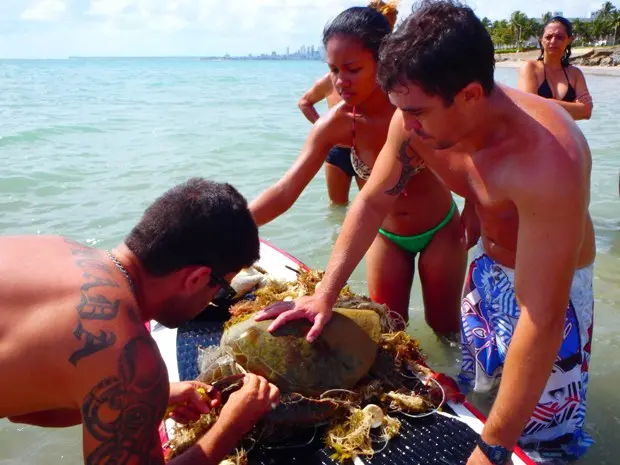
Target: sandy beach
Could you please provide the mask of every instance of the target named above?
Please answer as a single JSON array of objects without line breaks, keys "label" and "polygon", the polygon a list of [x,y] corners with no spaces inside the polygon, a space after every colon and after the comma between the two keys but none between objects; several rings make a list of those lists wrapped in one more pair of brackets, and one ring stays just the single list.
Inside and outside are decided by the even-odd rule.
[{"label": "sandy beach", "polygon": [[[518,68],[525,61],[537,59],[540,53],[539,50],[526,51],[528,52],[511,53],[496,55],[496,58],[501,57],[496,63],[496,67],[501,68]],[[613,76],[620,77],[620,66],[586,66],[578,64],[576,66],[584,72],[584,74],[607,76]],[[593,50],[597,51],[604,49],[599,47],[580,47],[572,50],[572,57],[579,57]]]}]

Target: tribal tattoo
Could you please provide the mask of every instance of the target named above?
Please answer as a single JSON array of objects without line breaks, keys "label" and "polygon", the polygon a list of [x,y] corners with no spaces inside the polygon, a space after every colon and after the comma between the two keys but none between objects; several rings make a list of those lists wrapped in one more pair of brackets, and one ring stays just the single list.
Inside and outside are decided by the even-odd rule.
[{"label": "tribal tattoo", "polygon": [[[166,368],[155,343],[147,333],[129,340],[122,348],[118,364],[118,373],[101,380],[85,397],[81,409],[84,430],[99,444],[86,458],[87,465],[128,465],[138,463],[163,465],[164,461],[158,433],[158,427],[164,415],[169,396],[169,382]],[[82,270],[84,281],[80,288],[80,300],[76,307],[78,322],[73,334],[84,346],[70,355],[69,362],[75,366],[83,359],[113,346],[118,340],[114,332],[105,330],[91,331],[94,322],[110,321],[117,317],[121,309],[121,300],[110,297],[110,290],[120,289],[120,284],[114,278],[114,267],[102,260],[98,251],[77,242],[67,240],[78,267]],[[139,328],[142,324],[135,308],[131,307],[126,310],[130,321]]]},{"label": "tribal tattoo", "polygon": [[[411,139],[406,139],[398,150],[398,160],[402,166],[401,172],[398,180],[395,186],[384,192],[388,195],[394,196],[399,195],[403,192],[411,178],[425,168],[425,164],[420,158],[416,151],[409,145]],[[408,155],[407,151],[408,149],[414,153],[412,155]]]},{"label": "tribal tattoo", "polygon": [[169,396],[169,384],[166,368],[161,359],[154,341],[147,334],[130,340],[123,349],[118,365],[118,374],[102,379],[85,398],[82,406],[83,424],[89,435],[101,444],[86,457],[86,465],[129,465],[138,463],[162,465],[164,461],[158,431],[158,427],[164,415]]}]

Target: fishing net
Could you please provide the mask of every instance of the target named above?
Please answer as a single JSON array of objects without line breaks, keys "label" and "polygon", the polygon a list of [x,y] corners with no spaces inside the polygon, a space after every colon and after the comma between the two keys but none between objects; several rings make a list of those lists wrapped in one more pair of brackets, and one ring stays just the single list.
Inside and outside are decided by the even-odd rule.
[{"label": "fishing net", "polygon": [[[415,418],[431,414],[440,409],[446,399],[446,392],[433,373],[425,364],[425,357],[417,341],[404,332],[405,322],[384,305],[376,304],[366,297],[354,294],[347,285],[341,292],[335,306],[341,308],[369,310],[378,313],[381,327],[376,358],[369,372],[351,389],[330,389],[317,396],[306,396],[293,392],[282,392],[278,411],[291,411],[290,422],[286,428],[275,428],[266,420],[258,424],[227,459],[226,464],[247,463],[247,454],[258,446],[272,445],[282,440],[282,431],[292,432],[297,428],[315,428],[314,433],[320,430],[324,444],[332,451],[331,459],[342,462],[360,455],[371,456],[384,448],[391,439],[398,435],[401,422],[395,417],[400,414]],[[270,304],[314,294],[323,276],[322,270],[298,271],[296,281],[284,282],[273,278],[260,269],[258,278],[254,269],[249,274],[254,282],[253,288],[241,290],[242,298],[230,307],[230,320],[225,324],[226,328],[246,320]],[[240,387],[244,370],[225,347],[200,348],[199,365],[202,380],[207,372],[221,393],[224,405],[229,394]],[[168,460],[179,455],[189,448],[212,427],[221,411],[220,406],[189,425],[175,425],[168,447]],[[311,425],[312,418],[321,420]],[[303,421],[304,415],[311,419]],[[232,287],[239,283],[233,280]]]}]

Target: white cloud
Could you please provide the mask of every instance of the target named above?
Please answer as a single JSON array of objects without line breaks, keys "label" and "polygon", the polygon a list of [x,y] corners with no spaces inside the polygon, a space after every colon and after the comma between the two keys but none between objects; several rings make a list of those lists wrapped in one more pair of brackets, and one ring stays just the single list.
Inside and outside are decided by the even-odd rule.
[{"label": "white cloud", "polygon": [[[366,4],[366,0],[29,0],[28,9],[23,12],[25,0],[0,0],[0,57],[26,56],[31,57],[65,57],[71,55],[114,55],[118,56],[155,55],[207,55],[283,52],[288,45],[293,50],[303,45],[319,45],[324,24],[347,7]],[[561,11],[568,17],[584,16],[601,6],[596,0],[555,0],[551,3],[529,0],[465,0],[480,17],[486,16],[493,19],[507,18],[514,10],[521,10],[529,16],[539,17],[550,8]],[[399,20],[408,15],[415,0],[401,0]],[[620,0],[613,1],[620,7]]]},{"label": "white cloud", "polygon": [[35,4],[21,13],[21,19],[28,21],[56,21],[62,17],[66,10],[66,3],[62,0],[40,0],[34,3]]}]

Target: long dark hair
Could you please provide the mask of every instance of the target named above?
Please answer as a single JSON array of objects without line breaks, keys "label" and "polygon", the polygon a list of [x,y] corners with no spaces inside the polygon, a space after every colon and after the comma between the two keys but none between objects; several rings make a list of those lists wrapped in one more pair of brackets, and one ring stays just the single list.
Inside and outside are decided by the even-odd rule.
[{"label": "long dark hair", "polygon": [[[544,29],[550,24],[556,22],[562,24],[565,28],[568,36],[571,37],[573,36],[572,23],[564,17],[560,16],[554,16],[547,21],[544,25],[542,31],[543,36],[544,34]],[[566,48],[561,60],[561,65],[564,67],[568,67],[570,63],[569,59],[571,55],[571,43]],[[542,42],[539,38],[539,44],[541,51],[540,55],[538,58],[539,61],[542,61],[544,57],[544,49],[542,45]]]},{"label": "long dark hair", "polygon": [[330,23],[325,28],[323,34],[323,43],[325,47],[331,38],[337,35],[342,35],[351,36],[359,40],[364,47],[373,53],[374,59],[378,59],[379,48],[384,38],[391,33],[391,27],[388,19],[374,8],[370,7],[351,7],[341,13]]}]

